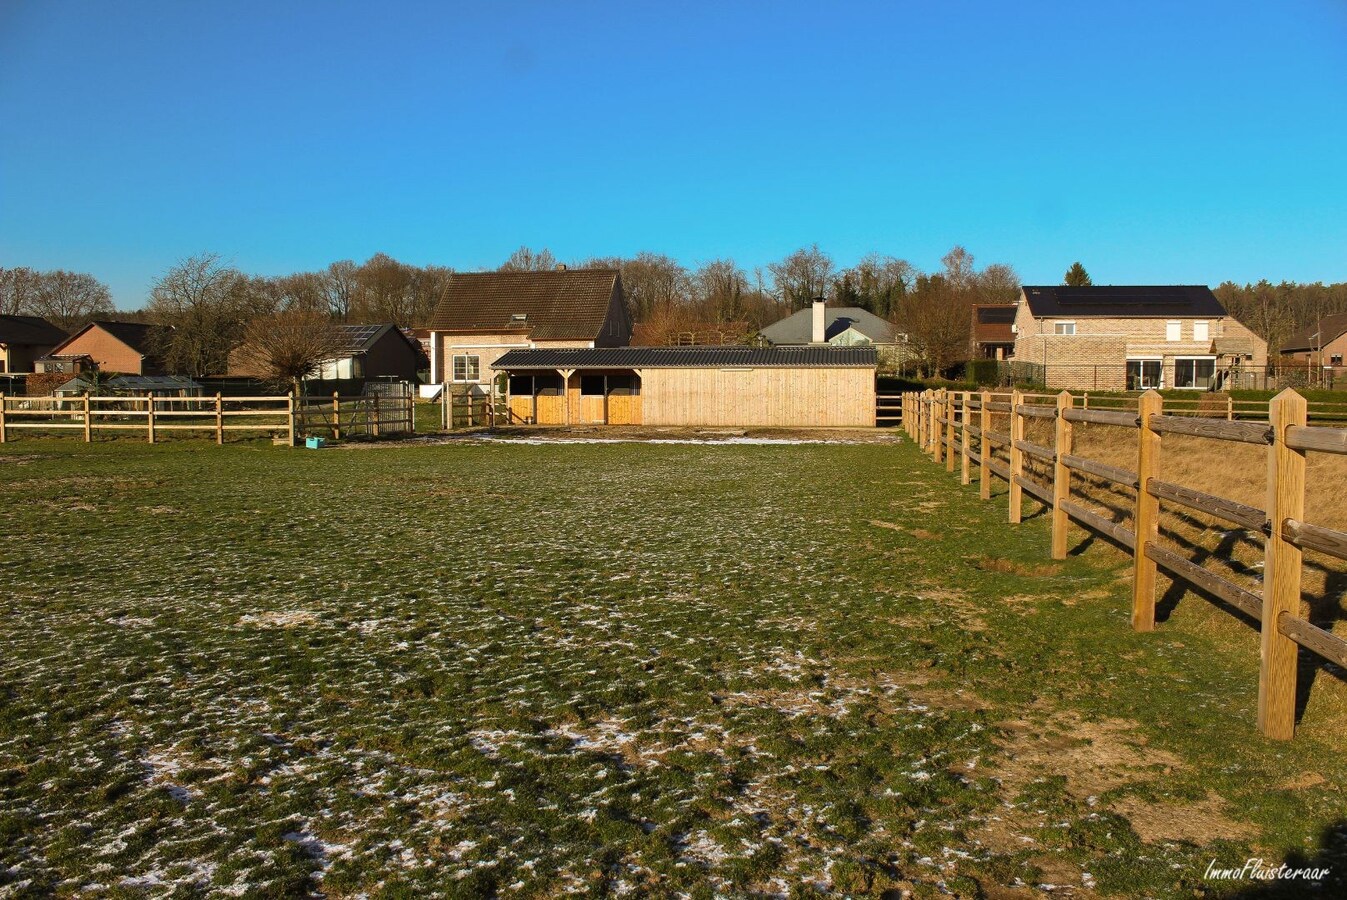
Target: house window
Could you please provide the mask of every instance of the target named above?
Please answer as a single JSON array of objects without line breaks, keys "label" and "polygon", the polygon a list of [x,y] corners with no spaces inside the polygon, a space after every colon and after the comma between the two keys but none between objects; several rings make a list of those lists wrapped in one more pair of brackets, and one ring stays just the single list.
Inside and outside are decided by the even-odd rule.
[{"label": "house window", "polygon": [[452,359],[453,371],[453,382],[476,382],[480,380],[480,357],[476,355],[454,355]]},{"label": "house window", "polygon": [[1054,333],[1057,335],[1075,335],[1076,331],[1076,323],[1073,321],[1058,321],[1054,323]]},{"label": "house window", "polygon": [[1339,367],[1343,365],[1343,357],[1339,354],[1330,355],[1330,364],[1335,367]]},{"label": "house window", "polygon": [[1176,342],[1182,339],[1181,321],[1177,320],[1171,320],[1166,323],[1166,341],[1172,342]]},{"label": "house window", "polygon": [[1206,321],[1195,321],[1193,324],[1193,340],[1196,342],[1207,342],[1209,339],[1209,323]]},{"label": "house window", "polygon": [[1158,359],[1128,359],[1126,365],[1126,389],[1130,391],[1145,390],[1162,387],[1163,363]]},{"label": "house window", "polygon": [[1174,388],[1201,390],[1209,389],[1212,385],[1215,372],[1215,357],[1202,357],[1184,358],[1174,359]]}]

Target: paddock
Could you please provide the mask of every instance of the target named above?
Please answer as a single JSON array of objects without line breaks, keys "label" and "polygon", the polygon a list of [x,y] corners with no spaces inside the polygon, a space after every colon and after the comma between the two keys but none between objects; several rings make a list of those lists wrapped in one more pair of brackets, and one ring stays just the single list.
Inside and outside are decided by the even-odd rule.
[{"label": "paddock", "polygon": [[876,351],[869,347],[715,347],[551,349],[514,350],[497,359],[492,368],[507,375],[507,402],[511,422],[518,424],[776,427],[874,427]]}]

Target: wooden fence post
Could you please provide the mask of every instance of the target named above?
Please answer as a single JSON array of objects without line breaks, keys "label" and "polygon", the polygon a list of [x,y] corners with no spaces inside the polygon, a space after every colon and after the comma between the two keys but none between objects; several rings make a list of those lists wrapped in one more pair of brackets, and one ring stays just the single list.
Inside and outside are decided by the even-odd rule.
[{"label": "wooden fence post", "polygon": [[965,390],[961,395],[962,412],[960,417],[961,431],[961,443],[960,462],[961,484],[966,485],[971,484],[970,466],[969,421],[971,392]]},{"label": "wooden fence post", "polygon": [[947,472],[953,473],[956,463],[954,446],[955,440],[955,415],[957,391],[946,390],[944,411],[946,421],[944,430],[945,440],[945,463]]},{"label": "wooden fence post", "polygon": [[927,399],[926,432],[926,451],[933,461],[937,460],[936,422],[937,414],[937,391],[931,390]]},{"label": "wooden fence post", "polygon": [[223,413],[222,394],[218,391],[215,397],[215,428],[217,445],[222,445],[224,436],[223,423]]},{"label": "wooden fence post", "polygon": [[377,437],[381,436],[380,414],[381,410],[380,396],[376,393],[373,398],[373,411],[372,432],[373,436]]},{"label": "wooden fence post", "polygon": [[295,393],[292,391],[287,394],[287,435],[289,446],[294,447],[296,438],[296,410]]},{"label": "wooden fence post", "polygon": [[338,392],[334,391],[332,403],[333,419],[332,428],[333,436],[333,440],[339,440],[341,435],[340,424],[340,398]]},{"label": "wooden fence post", "polygon": [[147,394],[145,399],[147,406],[147,442],[151,444],[155,443],[156,439],[155,430],[155,399],[153,394]]},{"label": "wooden fence post", "polygon": [[7,443],[6,422],[5,414],[7,405],[6,395],[0,391],[0,443]]},{"label": "wooden fence post", "polygon": [[1067,537],[1069,518],[1062,505],[1070,499],[1070,470],[1063,461],[1063,457],[1073,452],[1073,426],[1064,413],[1072,408],[1072,395],[1067,391],[1062,391],[1057,398],[1057,417],[1055,421],[1054,459],[1053,472],[1052,559],[1063,560],[1067,557]]},{"label": "wooden fence post", "polygon": [[1301,600],[1302,550],[1282,536],[1286,519],[1303,520],[1306,464],[1305,452],[1290,448],[1286,442],[1286,428],[1307,424],[1307,403],[1303,396],[1287,388],[1274,398],[1269,409],[1274,441],[1269,451],[1268,490],[1267,508],[1271,526],[1265,545],[1264,582],[1261,628],[1261,661],[1258,708],[1258,729],[1272,739],[1290,739],[1294,736],[1298,655],[1298,645],[1279,630],[1282,615],[1299,616]]},{"label": "wooden fence post", "polygon": [[919,442],[922,452],[928,454],[930,453],[929,439],[930,431],[929,423],[930,409],[930,390],[928,389],[921,393],[919,400],[920,409],[919,414],[919,427],[920,431]]},{"label": "wooden fence post", "polygon": [[1134,516],[1135,534],[1132,623],[1134,630],[1144,632],[1153,631],[1155,624],[1155,601],[1156,565],[1147,554],[1145,545],[1158,541],[1159,501],[1148,491],[1148,481],[1159,474],[1158,466],[1161,443],[1160,435],[1151,428],[1150,417],[1162,414],[1163,400],[1160,394],[1153,389],[1145,392],[1138,400],[1139,431],[1136,502]]},{"label": "wooden fence post", "polygon": [[1233,405],[1234,403],[1232,395],[1227,395],[1226,402],[1227,408],[1226,415],[1227,421],[1233,421],[1233,414],[1234,410]]},{"label": "wooden fence post", "polygon": [[917,398],[917,410],[918,446],[924,454],[927,450],[926,425],[927,391],[921,391]]},{"label": "wooden fence post", "polygon": [[981,499],[986,500],[991,498],[991,488],[989,464],[990,454],[990,444],[988,433],[991,427],[991,412],[988,406],[991,396],[991,392],[984,389],[981,393],[981,407],[979,421],[979,426],[981,433],[979,440],[979,477],[980,481],[979,490]]},{"label": "wooden fence post", "polygon": [[942,450],[943,446],[943,424],[938,420],[942,418],[943,408],[943,388],[932,398],[931,415],[931,450],[932,460],[937,463],[943,462]]},{"label": "wooden fence post", "polygon": [[83,398],[83,413],[84,437],[86,443],[90,443],[92,439],[91,400],[88,391],[85,391]]},{"label": "wooden fence post", "polygon": [[1022,489],[1017,479],[1023,475],[1023,453],[1015,444],[1023,440],[1024,428],[1023,418],[1018,411],[1021,400],[1021,392],[1013,389],[1010,400],[1009,436],[1011,440],[1009,473],[1010,479],[1008,497],[1008,518],[1010,523],[1020,523],[1022,516]]}]

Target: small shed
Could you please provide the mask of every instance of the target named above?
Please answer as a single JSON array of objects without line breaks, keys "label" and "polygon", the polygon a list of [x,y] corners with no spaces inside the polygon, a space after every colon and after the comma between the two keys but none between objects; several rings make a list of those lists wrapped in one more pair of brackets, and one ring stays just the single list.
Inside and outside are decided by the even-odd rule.
[{"label": "small shed", "polygon": [[878,355],[874,347],[838,347],[826,346],[786,347],[637,347],[513,350],[498,358],[491,368],[509,374],[508,400],[511,422],[550,425],[578,424],[763,427],[872,427],[875,423],[875,376]]}]

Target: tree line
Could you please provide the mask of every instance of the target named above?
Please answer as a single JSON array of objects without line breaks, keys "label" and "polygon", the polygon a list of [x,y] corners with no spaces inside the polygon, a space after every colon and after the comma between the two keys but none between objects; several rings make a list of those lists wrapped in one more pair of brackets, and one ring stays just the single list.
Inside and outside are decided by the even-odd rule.
[{"label": "tree line", "polygon": [[[0,268],[0,313],[41,316],[69,332],[94,319],[122,319],[164,326],[159,351],[168,369],[196,377],[226,372],[231,351],[245,343],[256,346],[276,343],[278,335],[289,335],[287,347],[270,353],[294,358],[284,368],[291,372],[306,365],[297,359],[328,351],[331,322],[394,322],[407,327],[426,324],[455,271],[447,266],[413,266],[379,252],[362,263],[343,259],[316,271],[273,276],[249,275],[211,252],[181,260],[155,280],[143,309],[117,312],[107,287],[91,275],[61,270],[42,272],[27,268]],[[940,269],[926,273],[902,258],[872,252],[846,268],[814,244],[748,270],[727,257],[690,267],[667,255],[644,251],[631,257],[595,257],[569,262],[571,268],[605,267],[620,270],[632,319],[675,331],[696,331],[705,326],[735,326],[734,331],[747,336],[823,297],[833,306],[859,307],[893,323],[906,336],[913,355],[928,372],[944,371],[967,356],[974,303],[1013,303],[1019,295],[1020,281],[1012,266],[997,263],[978,268],[970,251],[956,245],[942,258]],[[1273,352],[1296,330],[1330,313],[1347,312],[1347,284],[1260,283],[1222,283],[1214,291],[1231,313],[1268,341]],[[561,263],[551,251],[524,246],[500,263],[499,271],[553,270]],[[1091,284],[1089,274],[1078,261],[1065,272],[1064,284]]]}]

